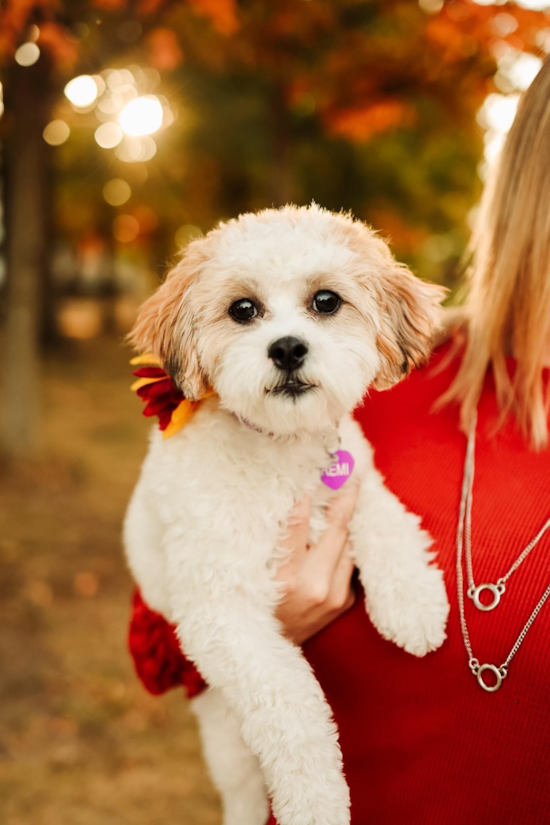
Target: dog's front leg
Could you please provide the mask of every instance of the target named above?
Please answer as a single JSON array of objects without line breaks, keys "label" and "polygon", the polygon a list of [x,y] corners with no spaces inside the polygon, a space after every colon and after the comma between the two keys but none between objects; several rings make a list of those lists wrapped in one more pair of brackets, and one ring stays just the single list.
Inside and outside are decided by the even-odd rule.
[{"label": "dog's front leg", "polygon": [[355,515],[350,530],[354,555],[366,596],[367,612],[380,634],[416,656],[422,656],[440,646],[446,638],[445,628],[449,610],[449,605],[441,570],[431,562],[434,556],[429,550],[433,539],[421,528],[419,517],[409,511],[386,487],[382,477],[371,463],[362,483]]},{"label": "dog's front leg", "polygon": [[349,793],[342,771],[342,759],[332,714],[320,687],[301,651],[281,635],[280,628],[270,609],[250,592],[244,593],[248,585],[233,584],[230,570],[220,572],[220,566],[183,565],[176,548],[167,547],[167,554],[173,617],[184,649],[195,662],[209,684],[220,690],[225,700],[240,721],[243,739],[259,760],[278,825],[349,825]]},{"label": "dog's front leg", "polygon": [[241,735],[239,722],[229,708],[220,691],[210,688],[193,699],[191,705],[199,723],[204,754],[212,779],[222,798],[224,817],[224,825],[265,825],[268,817],[268,804],[265,784],[258,760],[244,742]]}]

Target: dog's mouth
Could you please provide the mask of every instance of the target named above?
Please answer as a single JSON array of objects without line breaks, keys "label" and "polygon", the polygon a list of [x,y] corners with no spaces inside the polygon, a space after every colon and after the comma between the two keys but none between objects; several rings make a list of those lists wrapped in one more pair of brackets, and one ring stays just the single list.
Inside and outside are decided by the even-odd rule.
[{"label": "dog's mouth", "polygon": [[271,388],[266,389],[266,394],[287,396],[286,397],[294,399],[305,394],[310,391],[317,388],[317,385],[311,384],[294,379],[288,379],[283,382]]}]

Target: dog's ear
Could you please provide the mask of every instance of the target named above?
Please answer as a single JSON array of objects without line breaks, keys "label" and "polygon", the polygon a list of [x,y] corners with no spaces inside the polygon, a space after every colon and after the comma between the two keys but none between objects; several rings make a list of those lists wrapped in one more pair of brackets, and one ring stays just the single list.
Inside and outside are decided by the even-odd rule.
[{"label": "dog's ear", "polygon": [[397,263],[392,257],[391,263],[383,272],[379,283],[380,323],[377,339],[377,344],[381,358],[380,369],[374,381],[374,386],[378,389],[385,389],[396,383],[409,373],[412,367],[417,367],[427,360],[432,349],[435,337],[441,321],[442,311],[440,304],[447,291],[444,287],[423,281],[413,275],[405,265]]},{"label": "dog's ear", "polygon": [[149,352],[160,359],[163,367],[187,398],[194,400],[201,398],[206,393],[208,385],[199,362],[196,322],[193,316],[191,296],[193,287],[199,271],[197,261],[185,257],[168,275],[165,281],[151,297],[141,307],[135,324],[128,337],[129,342],[141,352]]}]

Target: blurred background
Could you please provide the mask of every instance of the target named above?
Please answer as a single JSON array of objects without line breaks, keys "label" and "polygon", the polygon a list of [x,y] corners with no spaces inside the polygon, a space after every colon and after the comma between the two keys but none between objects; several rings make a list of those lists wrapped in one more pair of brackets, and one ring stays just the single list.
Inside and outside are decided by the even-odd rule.
[{"label": "blurred background", "polygon": [[122,557],[119,525],[145,450],[147,429],[139,401],[130,393],[131,371],[123,341],[141,302],[156,287],[177,251],[221,220],[244,211],[292,202],[352,211],[389,237],[395,253],[423,277],[457,288],[465,267],[465,250],[485,177],[514,118],[519,94],[529,85],[550,49],[550,2],[470,0],[3,0],[0,4],[0,324],[0,821],[8,825],[214,824],[220,821],[218,801],[204,772],[194,725],[181,691],[155,700],[137,683],[125,646],[131,587]]}]

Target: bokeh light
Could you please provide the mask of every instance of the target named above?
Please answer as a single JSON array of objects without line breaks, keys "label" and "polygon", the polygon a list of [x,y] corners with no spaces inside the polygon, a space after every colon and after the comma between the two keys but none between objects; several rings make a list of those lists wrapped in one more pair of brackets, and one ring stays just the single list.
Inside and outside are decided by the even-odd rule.
[{"label": "bokeh light", "polygon": [[123,100],[123,105],[127,104],[138,97],[138,92],[135,86],[130,84],[120,84],[117,88],[115,94]]},{"label": "bokeh light", "polygon": [[102,96],[97,105],[97,109],[101,112],[108,115],[115,115],[124,105],[124,98],[116,91],[111,91]]},{"label": "bokeh light", "polygon": [[144,71],[141,66],[136,64],[132,64],[128,66],[128,71],[130,71],[134,79],[136,86],[140,87],[145,84],[147,79]]},{"label": "bokeh light", "polygon": [[478,119],[484,127],[496,131],[505,133],[509,130],[515,117],[519,100],[519,95],[515,94],[505,95],[495,94],[488,95],[481,109]]},{"label": "bokeh light", "polygon": [[96,99],[98,95],[98,88],[93,77],[89,75],[82,75],[72,79],[65,87],[64,93],[71,103],[78,108],[84,108],[92,104]]},{"label": "bokeh light", "polygon": [[[550,4],[549,0],[515,0],[516,4],[525,8],[544,11],[549,8]],[[503,0],[474,0],[475,4],[487,6],[492,5],[499,5]]]},{"label": "bokeh light", "polygon": [[103,72],[106,82],[108,89],[115,90],[117,86],[123,82],[120,72],[117,70],[112,69],[108,69]]},{"label": "bokeh light", "polygon": [[163,108],[158,98],[153,95],[147,95],[135,99],[129,102],[120,113],[119,122],[126,134],[132,136],[140,136],[149,135],[157,131],[162,126],[163,112]]},{"label": "bokeh light", "polygon": [[[498,61],[498,71],[495,76],[495,84],[501,93],[493,93],[488,95],[477,115],[477,121],[485,131],[484,140],[484,160],[480,165],[478,170],[482,179],[486,179],[488,171],[498,158],[506,136],[513,123],[517,110],[520,94],[528,88],[538,73],[542,65],[542,60],[537,56],[519,51],[503,42],[499,46]],[[509,31],[513,30],[513,25],[506,19],[510,17],[515,22],[511,15],[503,13],[494,18],[493,23],[506,24]]]},{"label": "bokeh light", "polygon": [[509,53],[503,55],[499,61],[499,75],[504,75],[513,89],[523,91],[528,88],[538,73],[542,65],[542,59],[536,56],[511,49]]},{"label": "bokeh light", "polygon": [[43,132],[44,139],[49,145],[56,146],[63,144],[68,138],[70,134],[70,128],[64,120],[57,119],[48,123]]},{"label": "bokeh light", "polygon": [[133,163],[141,161],[142,147],[141,142],[139,138],[134,138],[125,136],[121,142],[116,148],[115,153],[118,159],[126,163]]},{"label": "bokeh light", "polygon": [[139,160],[144,162],[152,159],[156,153],[157,149],[157,146],[153,138],[149,136],[144,136],[139,139],[141,146],[141,154]]},{"label": "bokeh light", "polygon": [[122,161],[126,163],[146,162],[152,158],[156,153],[156,143],[150,136],[136,137],[125,136],[115,150],[116,156]]},{"label": "bokeh light", "polygon": [[103,196],[106,202],[113,206],[120,206],[127,202],[130,198],[132,193],[129,185],[124,179],[116,178],[107,182],[103,189]]},{"label": "bokeh light", "polygon": [[99,146],[106,149],[113,148],[119,144],[123,137],[123,133],[121,127],[116,123],[110,121],[99,126],[96,130],[94,136],[96,141]]},{"label": "bokeh light", "polygon": [[58,312],[57,321],[61,333],[64,337],[84,340],[87,339],[97,338],[102,329],[102,321],[100,313],[97,310],[97,304],[91,299],[71,299],[69,298],[61,304]]},{"label": "bokeh light", "polygon": [[124,84],[135,85],[135,80],[134,76],[130,70],[125,68],[118,69],[106,69],[101,73],[109,89],[114,90],[119,86]]},{"label": "bokeh light", "polygon": [[478,171],[481,178],[485,181],[489,169],[498,158],[506,136],[514,120],[519,102],[519,93],[505,95],[499,94],[492,94],[488,95],[477,115],[478,122],[486,131],[484,137],[484,161],[480,164]]},{"label": "bokeh light", "polygon": [[106,88],[106,84],[104,80],[101,75],[93,75],[92,77],[96,85],[97,89],[97,93],[98,97],[103,94]]},{"label": "bokeh light", "polygon": [[117,216],[113,222],[112,229],[114,238],[123,243],[128,243],[134,240],[139,235],[140,227],[138,220],[131,215],[123,214],[118,216]]},{"label": "bokeh light", "polygon": [[422,10],[429,14],[433,14],[438,13],[442,9],[444,4],[444,0],[419,0],[419,5]]},{"label": "bokeh light", "polygon": [[516,31],[519,25],[516,19],[513,15],[504,12],[497,15],[491,22],[491,28],[494,33],[502,37],[506,37]]},{"label": "bokeh light", "polygon": [[40,50],[36,43],[32,42],[26,42],[19,47],[15,53],[15,60],[21,67],[28,67],[36,63],[40,56]]}]

